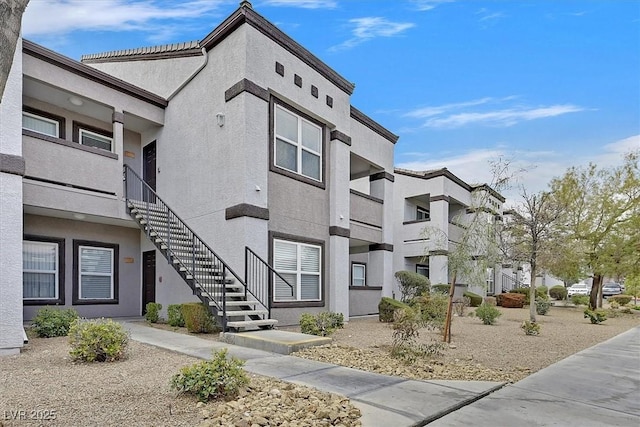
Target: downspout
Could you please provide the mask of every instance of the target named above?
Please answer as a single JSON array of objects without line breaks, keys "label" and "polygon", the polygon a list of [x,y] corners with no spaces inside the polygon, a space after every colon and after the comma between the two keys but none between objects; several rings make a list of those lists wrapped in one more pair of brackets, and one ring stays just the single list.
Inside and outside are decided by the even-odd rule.
[{"label": "downspout", "polygon": [[206,48],[202,47],[201,51],[203,55],[204,59],[202,64],[177,88],[170,94],[166,101],[171,101],[177,94],[179,92],[192,80],[196,77],[203,68],[207,65],[208,61],[208,56]]}]

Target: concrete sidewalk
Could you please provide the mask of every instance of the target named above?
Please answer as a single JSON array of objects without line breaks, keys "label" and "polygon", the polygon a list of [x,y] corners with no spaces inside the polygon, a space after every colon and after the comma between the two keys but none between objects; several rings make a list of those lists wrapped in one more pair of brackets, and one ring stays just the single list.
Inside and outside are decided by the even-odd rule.
[{"label": "concrete sidewalk", "polygon": [[498,391],[481,400],[443,417],[430,425],[437,426],[456,426],[471,423],[475,426],[582,426],[623,426],[640,427],[640,327],[636,327],[607,341],[573,355]]},{"label": "concrete sidewalk", "polygon": [[149,327],[138,322],[122,321],[125,328],[130,331],[133,340],[204,359],[211,359],[212,351],[228,347],[229,354],[246,361],[245,369],[253,373],[277,378],[294,383],[313,387],[320,390],[342,394],[350,398],[354,405],[361,409],[363,426],[392,426],[396,427],[422,425],[437,419],[450,412],[463,407],[503,387],[504,383],[456,381],[418,381],[377,374],[325,363],[222,343]]}]

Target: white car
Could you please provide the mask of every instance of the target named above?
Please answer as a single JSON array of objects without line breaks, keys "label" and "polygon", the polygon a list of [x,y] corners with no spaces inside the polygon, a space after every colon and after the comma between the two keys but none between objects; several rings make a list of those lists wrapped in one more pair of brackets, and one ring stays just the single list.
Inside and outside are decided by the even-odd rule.
[{"label": "white car", "polygon": [[568,288],[568,297],[571,297],[573,295],[590,295],[590,288],[591,287],[586,284],[582,283],[576,283]]}]

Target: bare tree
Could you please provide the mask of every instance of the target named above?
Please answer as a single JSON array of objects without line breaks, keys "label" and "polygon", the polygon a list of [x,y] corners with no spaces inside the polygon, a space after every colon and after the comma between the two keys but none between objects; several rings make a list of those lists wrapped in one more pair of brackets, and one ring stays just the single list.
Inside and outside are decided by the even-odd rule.
[{"label": "bare tree", "polygon": [[0,0],[0,21],[2,24],[0,27],[0,103],[2,98],[6,84],[12,65],[17,41],[20,35],[22,16],[27,6],[29,0]]}]

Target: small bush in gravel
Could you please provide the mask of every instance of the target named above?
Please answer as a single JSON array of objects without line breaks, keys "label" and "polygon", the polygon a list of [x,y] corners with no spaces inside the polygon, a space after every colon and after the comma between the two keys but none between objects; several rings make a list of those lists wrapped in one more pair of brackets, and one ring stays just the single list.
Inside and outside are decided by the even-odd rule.
[{"label": "small bush in gravel", "polygon": [[607,314],[605,310],[599,309],[594,310],[586,309],[584,312],[584,318],[589,318],[591,323],[594,324],[599,324],[603,322],[607,319]]},{"label": "small bush in gravel", "polygon": [[610,302],[617,302],[618,304],[623,306],[631,302],[633,296],[629,295],[616,295],[608,298],[609,303]]},{"label": "small bush in gravel", "polygon": [[[460,298],[454,298],[453,303],[453,307],[455,314],[459,316],[460,317],[464,317],[466,308],[470,306],[470,299],[467,297],[462,297]],[[445,314],[446,316],[446,311]]]},{"label": "small bush in gravel", "polygon": [[556,300],[565,300],[567,297],[567,289],[562,285],[558,285],[549,289],[549,293],[550,297]]},{"label": "small bush in gravel", "polygon": [[469,298],[471,307],[478,307],[482,304],[483,300],[483,297],[477,294],[467,291],[463,292],[463,296]]},{"label": "small bush in gravel", "polygon": [[448,295],[440,293],[435,293],[431,294],[424,294],[411,300],[411,306],[418,314],[423,327],[427,327],[436,329],[440,329],[444,326],[448,305]]},{"label": "small bush in gravel", "polygon": [[332,334],[336,330],[344,327],[344,317],[342,313],[326,312],[321,312],[316,315],[305,313],[301,315],[300,322],[300,327],[302,333],[320,336],[327,336]]},{"label": "small bush in gravel", "polygon": [[199,401],[204,402],[215,399],[224,399],[229,400],[234,398],[238,395],[240,388],[248,384],[250,379],[242,368],[244,362],[234,357],[227,358],[227,350],[226,348],[214,353],[211,361],[204,361],[182,368],[179,373],[173,376],[171,380],[171,388],[176,390],[181,393],[185,393],[195,395]]},{"label": "small bush in gravel", "polygon": [[419,315],[416,311],[409,307],[394,311],[392,347],[390,352],[391,356],[402,360],[408,364],[412,364],[419,358],[427,356],[435,356],[440,355],[444,347],[444,343],[432,341],[430,344],[420,344],[415,341],[419,338],[420,319]]},{"label": "small bush in gravel", "polygon": [[495,324],[497,318],[501,316],[502,313],[494,306],[486,303],[482,303],[475,311],[477,316],[482,320],[484,325],[491,325]]},{"label": "small bush in gravel", "polygon": [[46,338],[53,337],[64,336],[68,335],[69,329],[72,322],[79,317],[77,312],[73,309],[41,308],[37,313],[33,321],[33,328],[38,337],[42,337]]},{"label": "small bush in gravel", "polygon": [[157,323],[159,320],[159,313],[162,308],[162,304],[152,302],[146,304],[145,311],[145,318],[147,322],[152,323]]},{"label": "small bush in gravel", "polygon": [[574,305],[578,306],[579,305],[588,305],[589,303],[589,296],[587,295],[572,295],[571,297],[571,301]]},{"label": "small bush in gravel", "polygon": [[[525,295],[525,299],[524,304],[529,306],[530,302],[530,287],[523,287],[521,288],[515,288],[509,292],[514,293]],[[547,294],[547,288],[542,286],[535,288],[536,299],[545,299],[545,300],[549,298]]]},{"label": "small bush in gravel", "polygon": [[71,347],[70,354],[73,360],[88,362],[110,362],[119,360],[124,358],[129,339],[128,334],[121,325],[110,319],[97,319],[93,320],[81,319],[76,319],[72,324],[69,331],[69,340]]},{"label": "small bush in gravel", "polygon": [[175,327],[185,327],[185,322],[184,317],[182,311],[182,304],[171,304],[167,306],[168,325]]},{"label": "small bush in gravel", "polygon": [[399,285],[399,289],[401,294],[401,302],[407,302],[416,297],[430,291],[430,283],[428,278],[415,272],[407,271],[399,271],[395,273],[395,277]]},{"label": "small bush in gravel", "polygon": [[521,327],[524,331],[526,335],[535,336],[539,335],[541,327],[538,323],[529,321],[530,320],[525,320],[521,326]]},{"label": "small bush in gravel", "polygon": [[393,322],[394,318],[394,312],[399,309],[405,308],[409,308],[409,305],[395,299],[387,297],[383,297],[380,302],[378,306],[379,312],[379,321],[384,322]]},{"label": "small bush in gravel", "polygon": [[188,303],[182,304],[182,311],[184,318],[185,325],[188,331],[192,333],[213,333],[220,330],[218,329],[208,308],[202,303],[193,302],[195,303]]},{"label": "small bush in gravel", "polygon": [[546,315],[551,307],[551,303],[547,300],[541,299],[537,299],[536,302],[536,313],[539,315]]}]

